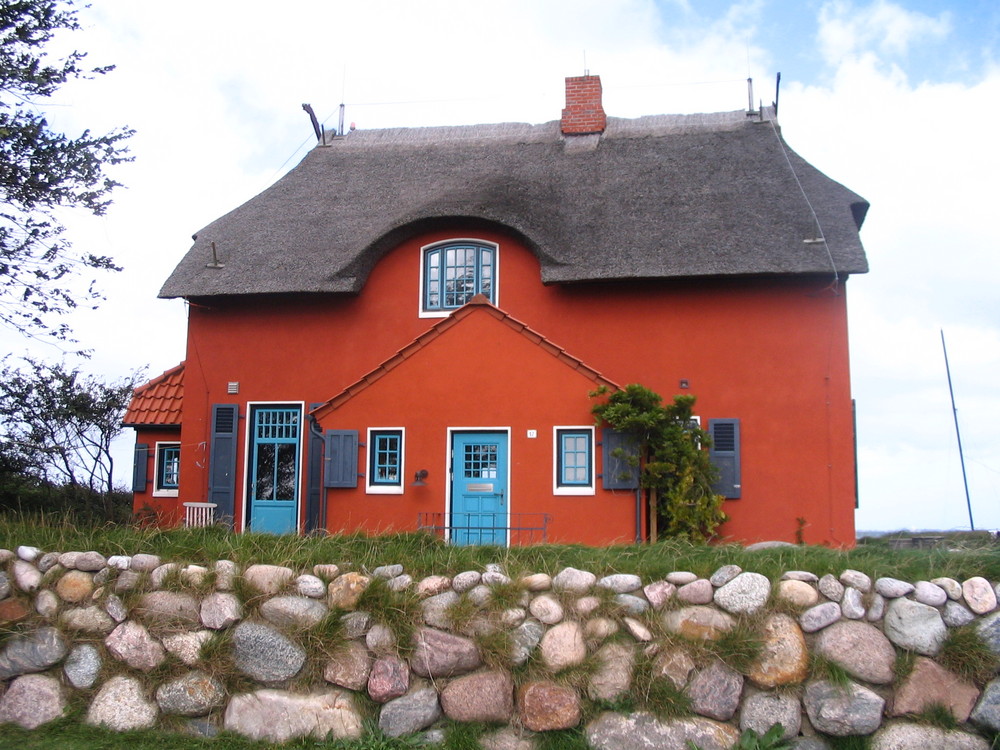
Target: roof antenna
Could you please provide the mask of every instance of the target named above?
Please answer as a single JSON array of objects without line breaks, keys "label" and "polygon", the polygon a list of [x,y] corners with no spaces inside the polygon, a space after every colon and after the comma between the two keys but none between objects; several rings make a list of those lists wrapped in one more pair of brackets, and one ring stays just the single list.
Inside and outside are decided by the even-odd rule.
[{"label": "roof antenna", "polygon": [[223,268],[225,266],[219,260],[217,254],[216,245],[215,241],[211,241],[212,261],[206,264],[206,268],[219,269]]},{"label": "roof antenna", "polygon": [[587,66],[586,54],[586,50],[585,49],[583,50],[584,76],[588,76],[590,75],[589,70]]},{"label": "roof antenna", "polygon": [[782,73],[778,72],[776,77],[775,92],[775,97],[772,103],[774,111],[774,117],[777,118],[778,112],[778,104],[780,88],[781,74]]},{"label": "roof antenna", "polygon": [[309,116],[318,142],[322,142],[325,146],[325,131],[321,127],[311,105],[303,102],[302,108]]},{"label": "roof antenna", "polygon": [[754,109],[753,99],[754,101],[753,86],[753,82],[752,77],[747,77],[748,91],[748,109],[747,116],[753,116],[757,114],[757,113]]},{"label": "roof antenna", "polygon": [[345,118],[346,81],[347,67],[345,62],[343,73],[342,82],[342,89],[341,102],[339,108],[339,118],[337,135],[341,137],[345,134],[344,126]]}]

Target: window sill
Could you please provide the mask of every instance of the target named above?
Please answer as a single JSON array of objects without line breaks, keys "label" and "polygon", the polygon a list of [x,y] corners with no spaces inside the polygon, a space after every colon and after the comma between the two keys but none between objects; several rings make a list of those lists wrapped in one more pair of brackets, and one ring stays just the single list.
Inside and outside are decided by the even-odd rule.
[{"label": "window sill", "polygon": [[596,494],[595,487],[593,486],[570,487],[564,486],[554,488],[553,494],[559,496],[592,496]]}]

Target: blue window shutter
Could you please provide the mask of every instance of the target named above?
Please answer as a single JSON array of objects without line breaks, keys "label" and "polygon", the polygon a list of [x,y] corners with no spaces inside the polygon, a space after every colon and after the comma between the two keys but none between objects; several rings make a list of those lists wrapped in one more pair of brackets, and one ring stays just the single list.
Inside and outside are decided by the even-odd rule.
[{"label": "blue window shutter", "polygon": [[639,467],[631,465],[628,461],[628,456],[636,456],[638,448],[634,438],[631,433],[605,428],[602,432],[602,468],[603,488],[610,490],[626,489],[631,490],[638,488]]},{"label": "blue window shutter", "polygon": [[740,436],[740,419],[709,419],[709,431],[712,441],[710,452],[710,459],[719,472],[719,478],[713,486],[713,491],[727,498],[735,499],[741,497]]},{"label": "blue window shutter", "polygon": [[233,523],[235,512],[236,454],[239,419],[239,406],[234,404],[215,404],[212,408],[212,424],[209,465],[208,501],[217,504],[216,518]]},{"label": "blue window shutter", "polygon": [[356,488],[358,481],[358,430],[326,430],[326,448],[324,482],[324,486],[328,488]]},{"label": "blue window shutter", "polygon": [[132,489],[133,492],[145,492],[147,483],[148,462],[149,448],[148,444],[136,444],[135,448],[133,472]]}]

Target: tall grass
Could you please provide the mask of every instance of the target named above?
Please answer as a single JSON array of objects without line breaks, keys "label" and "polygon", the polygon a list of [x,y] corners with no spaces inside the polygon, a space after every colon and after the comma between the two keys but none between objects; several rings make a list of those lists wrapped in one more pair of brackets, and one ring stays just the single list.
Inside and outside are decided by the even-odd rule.
[{"label": "tall grass", "polygon": [[268,535],[251,533],[233,534],[219,527],[196,529],[160,529],[118,525],[96,526],[79,523],[71,516],[51,514],[30,515],[9,513],[0,515],[0,548],[13,549],[19,545],[33,545],[46,551],[97,550],[105,554],[154,553],[172,561],[203,564],[226,558],[244,566],[253,563],[279,564],[305,570],[318,563],[336,563],[343,568],[370,569],[382,564],[402,563],[410,575],[451,574],[471,569],[482,569],[488,563],[500,563],[512,577],[531,572],[555,573],[569,565],[602,575],[631,571],[646,580],[656,580],[675,570],[688,570],[705,577],[723,564],[733,563],[775,579],[788,570],[803,569],[821,575],[855,568],[875,578],[886,575],[912,581],[948,576],[961,580],[976,575],[1000,580],[1000,544],[964,545],[960,542],[932,549],[893,550],[884,544],[864,544],[850,550],[797,546],[751,551],[734,544],[700,545],[669,539],[650,545],[623,544],[597,548],[578,545],[542,545],[526,547],[452,546],[426,533],[405,533],[371,537],[356,533],[321,536]]}]

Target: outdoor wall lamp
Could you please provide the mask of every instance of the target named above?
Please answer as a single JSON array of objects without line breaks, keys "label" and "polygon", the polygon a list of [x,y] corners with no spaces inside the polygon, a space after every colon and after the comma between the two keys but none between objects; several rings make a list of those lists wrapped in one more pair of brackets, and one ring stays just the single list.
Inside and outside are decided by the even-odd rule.
[{"label": "outdoor wall lamp", "polygon": [[415,472],[414,479],[412,486],[425,486],[426,484],[425,480],[428,476],[428,472],[426,469],[422,469]]}]

